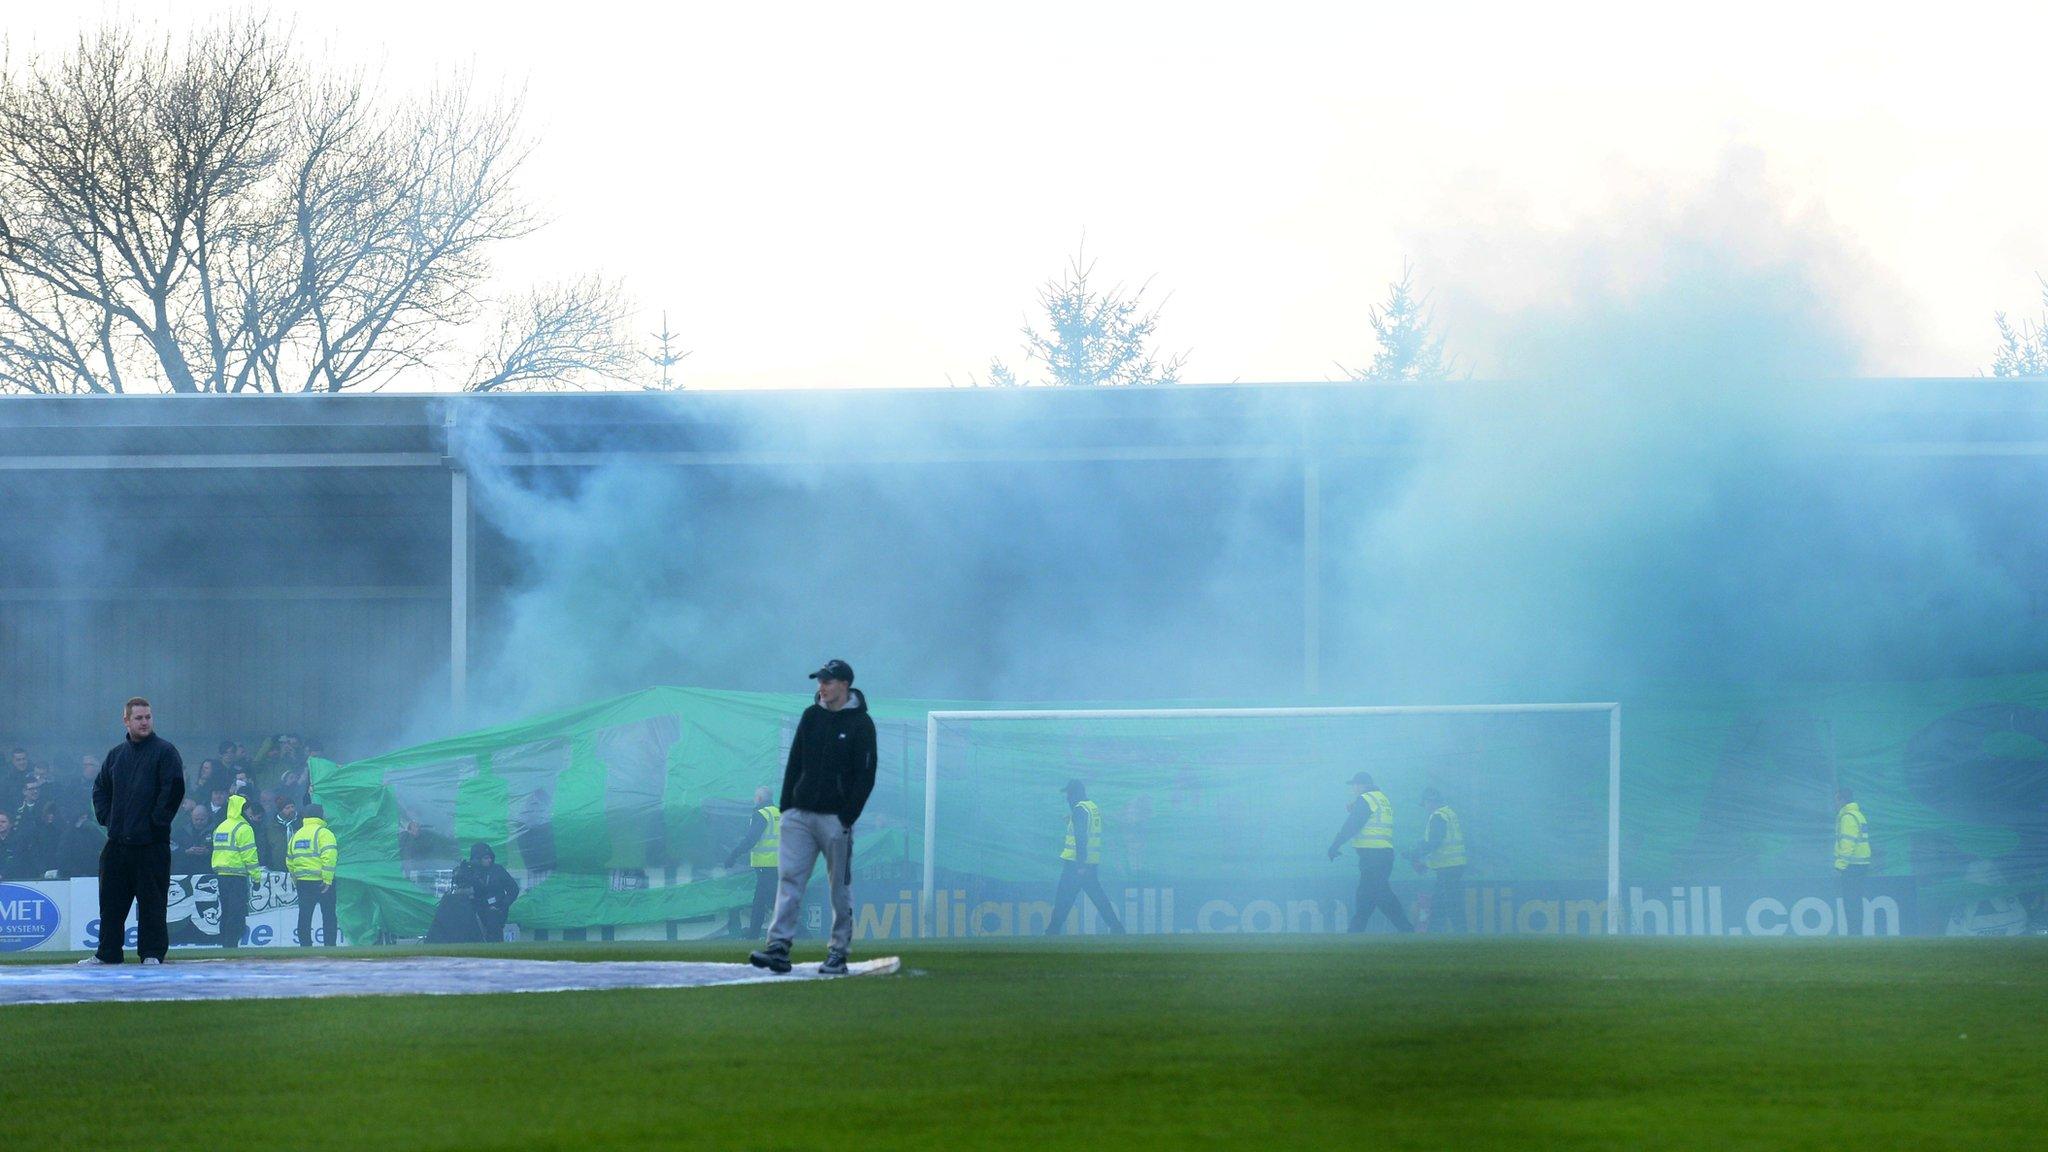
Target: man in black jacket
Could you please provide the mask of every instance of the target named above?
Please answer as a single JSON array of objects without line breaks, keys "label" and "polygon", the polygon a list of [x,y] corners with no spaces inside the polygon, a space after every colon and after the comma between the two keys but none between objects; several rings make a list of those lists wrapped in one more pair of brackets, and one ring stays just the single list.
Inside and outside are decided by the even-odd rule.
[{"label": "man in black jacket", "polygon": [[809,676],[819,682],[815,703],[803,712],[790,748],[782,788],[777,900],[767,948],[750,954],[750,963],[783,974],[791,969],[789,953],[801,910],[802,897],[820,855],[826,858],[833,918],[827,958],[819,970],[822,975],[845,974],[853,924],[850,890],[852,830],[875,785],[876,733],[862,693],[852,688],[854,672],[845,661],[834,659]]},{"label": "man in black jacket", "polygon": [[466,890],[470,893],[483,941],[495,943],[503,942],[509,909],[520,893],[519,885],[506,869],[496,863],[494,851],[487,843],[477,842],[472,848],[469,859],[458,865],[452,879],[453,890]]},{"label": "man in black jacket", "polygon": [[138,953],[143,964],[162,964],[168,949],[167,905],[170,874],[170,829],[186,792],[182,761],[176,748],[154,733],[152,708],[147,700],[136,696],[124,705],[125,740],[107,753],[92,789],[95,818],[109,833],[100,861],[100,940],[96,954],[81,963],[118,964],[123,961],[125,925],[132,904],[138,911]]}]

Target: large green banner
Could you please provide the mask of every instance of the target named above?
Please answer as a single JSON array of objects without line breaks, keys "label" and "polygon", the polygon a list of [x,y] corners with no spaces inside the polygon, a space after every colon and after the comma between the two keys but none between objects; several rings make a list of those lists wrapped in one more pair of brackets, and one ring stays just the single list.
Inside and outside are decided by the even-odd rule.
[{"label": "large green banner", "polygon": [[[1286,900],[1345,901],[1354,876],[1328,857],[1364,770],[1395,805],[1397,842],[1406,854],[1429,828],[1426,791],[1457,810],[1470,844],[1472,884],[1566,884],[1600,898],[1607,890],[1609,727],[1607,714],[1512,713],[1490,716],[963,720],[941,726],[932,832],[940,887],[1048,884],[1061,868],[1069,781],[1080,781],[1104,818],[1102,877],[1112,891],[1135,893],[1257,883]],[[726,867],[762,786],[779,789],[785,751],[807,696],[656,688],[343,765],[315,762],[314,787],[342,841],[341,916],[351,940],[424,934],[447,871],[479,841],[527,883],[511,919],[526,930],[568,931],[682,923],[703,935],[751,900],[753,876]],[[1737,879],[1827,882],[1832,874],[1833,793],[1846,784],[1869,817],[1880,876],[1909,878],[1919,892],[1916,931],[1934,931],[1975,901],[2037,902],[2048,857],[2048,675],[1987,680],[1788,688],[1662,688],[1622,700],[1622,883],[1653,888]],[[888,902],[921,884],[926,826],[927,714],[957,702],[875,701],[880,750],[877,787],[856,838],[856,889]]]}]

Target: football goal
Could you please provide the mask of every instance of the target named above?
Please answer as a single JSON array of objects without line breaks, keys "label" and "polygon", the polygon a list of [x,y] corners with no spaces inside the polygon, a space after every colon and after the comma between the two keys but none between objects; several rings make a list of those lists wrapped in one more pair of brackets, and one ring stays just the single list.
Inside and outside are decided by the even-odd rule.
[{"label": "football goal", "polygon": [[[1359,790],[1350,779],[1364,771],[1394,805],[1395,894],[1420,917],[1466,931],[1615,933],[1620,926],[1620,705],[1599,702],[1365,707],[946,710],[927,715],[920,932],[943,935],[989,933],[998,921],[1019,934],[1044,930],[1178,932],[1340,931],[1351,925],[1358,873],[1348,837],[1329,858]],[[1088,800],[1100,824],[1094,871],[1110,908],[1083,897],[1058,925],[1050,924],[1068,834],[1071,788]],[[1426,801],[1454,812],[1468,857],[1458,909],[1429,909]]]}]

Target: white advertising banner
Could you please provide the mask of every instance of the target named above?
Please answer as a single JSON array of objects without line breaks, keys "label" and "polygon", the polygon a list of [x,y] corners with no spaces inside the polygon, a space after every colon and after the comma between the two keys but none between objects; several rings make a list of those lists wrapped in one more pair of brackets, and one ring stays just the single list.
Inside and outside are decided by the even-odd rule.
[{"label": "white advertising banner", "polygon": [[[216,876],[172,876],[166,916],[172,948],[220,945],[220,915]],[[253,948],[297,946],[297,891],[288,873],[267,873],[264,882],[252,888],[246,929],[239,945]],[[69,947],[78,950],[96,950],[101,939],[98,878],[80,878],[70,881]],[[135,947],[138,920],[132,906],[126,924],[125,947]],[[313,930],[317,943],[325,943],[325,931],[317,917]]]},{"label": "white advertising banner", "polygon": [[70,881],[0,881],[0,954],[36,950],[62,950],[70,947],[68,921],[71,917]]}]

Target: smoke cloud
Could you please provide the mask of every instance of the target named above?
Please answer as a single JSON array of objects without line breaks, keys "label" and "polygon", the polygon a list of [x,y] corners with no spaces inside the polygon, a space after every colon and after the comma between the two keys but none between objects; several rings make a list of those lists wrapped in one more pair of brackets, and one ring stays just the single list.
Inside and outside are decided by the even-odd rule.
[{"label": "smoke cloud", "polygon": [[[1916,421],[1912,389],[1847,381],[1885,361],[1901,294],[1823,219],[1793,209],[1752,158],[1739,154],[1700,187],[1646,189],[1582,224],[1538,229],[1499,211],[1431,234],[1421,247],[1452,337],[1481,378],[1413,399],[1406,450],[1393,459],[1329,461],[1324,471],[1324,696],[1353,701],[1615,693],[1646,679],[1909,678],[2024,667],[2041,640],[2017,562],[2039,558],[2034,535],[2013,535],[2029,504],[2024,468],[1871,453],[1870,440]],[[662,681],[786,691],[823,657],[843,656],[888,695],[1008,699],[1282,698],[1300,694],[1302,627],[1300,474],[1292,462],[828,465],[851,450],[944,448],[958,430],[944,424],[876,429],[855,394],[741,436],[759,446],[801,443],[822,463],[712,469],[619,462],[573,477],[492,468],[493,439],[536,432],[502,428],[473,439],[481,512],[518,557],[478,682],[491,706],[518,711]],[[1291,408],[1251,404],[1244,436],[1286,439]],[[1067,432],[1018,419],[1012,445],[1055,452]]]},{"label": "smoke cloud", "polygon": [[2009,669],[2026,663],[2040,638],[2011,557],[2040,547],[2005,536],[2028,501],[2029,476],[1984,462],[1886,456],[1869,447],[1895,429],[1920,432],[1913,389],[1847,380],[1887,359],[1887,336],[1910,324],[1885,276],[1821,218],[1792,209],[1753,157],[1737,152],[1714,179],[1694,188],[1654,187],[1580,224],[1545,231],[1524,225],[1444,232],[1433,239],[1444,312],[1484,374],[1516,383],[1471,389],[1432,409],[1420,462],[1355,535],[1348,621],[1367,649],[1393,653],[1424,689],[1461,683],[1615,690],[1642,679],[1914,678]]}]

